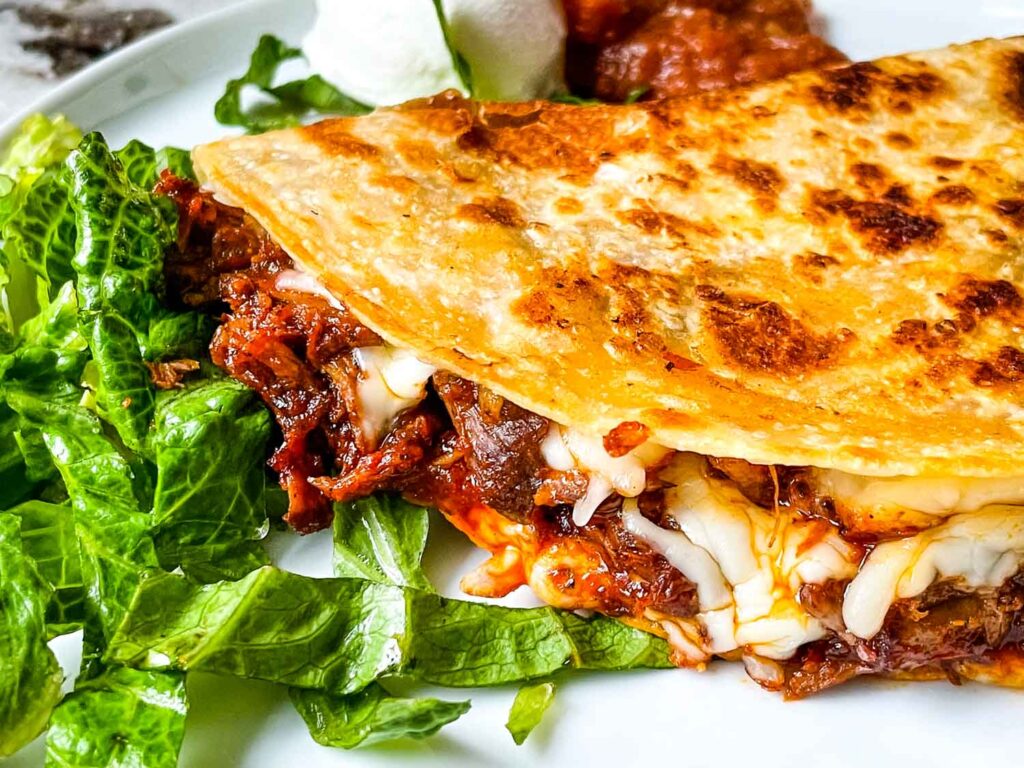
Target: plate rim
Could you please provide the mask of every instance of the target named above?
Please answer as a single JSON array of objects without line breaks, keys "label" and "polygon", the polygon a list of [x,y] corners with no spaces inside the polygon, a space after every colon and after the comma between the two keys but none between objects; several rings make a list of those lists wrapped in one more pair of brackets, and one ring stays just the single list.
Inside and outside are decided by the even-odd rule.
[{"label": "plate rim", "polygon": [[153,52],[172,45],[205,27],[259,14],[262,8],[281,4],[281,0],[236,0],[232,5],[203,13],[184,21],[172,23],[169,27],[150,34],[111,53],[88,65],[4,120],[0,122],[0,149],[7,144],[27,118],[38,113],[49,115],[60,111],[61,106],[82,92],[99,85],[122,69],[130,65],[143,63]]}]

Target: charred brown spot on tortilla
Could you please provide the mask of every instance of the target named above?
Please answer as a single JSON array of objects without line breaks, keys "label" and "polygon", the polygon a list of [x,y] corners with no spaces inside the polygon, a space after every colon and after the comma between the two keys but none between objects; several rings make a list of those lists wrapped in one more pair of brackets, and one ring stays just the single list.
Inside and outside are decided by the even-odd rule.
[{"label": "charred brown spot on tortilla", "polygon": [[409,101],[389,109],[410,113],[411,117],[419,123],[420,127],[432,132],[447,136],[457,136],[472,126],[478,107],[478,103],[468,100],[457,91],[450,89],[434,96]]},{"label": "charred brown spot on tortilla", "polygon": [[745,158],[737,158],[721,154],[716,157],[711,167],[715,171],[729,175],[760,198],[768,201],[772,201],[777,198],[784,184],[783,178],[777,169],[772,165]]},{"label": "charred brown spot on tortilla", "polygon": [[798,257],[802,262],[808,266],[821,270],[827,269],[828,267],[837,265],[840,263],[838,259],[830,255],[813,252],[809,252]]},{"label": "charred brown spot on tortilla", "polygon": [[1004,245],[1009,241],[1009,237],[1003,230],[995,229],[986,229],[982,232],[993,245],[998,246]]},{"label": "charred brown spot on tortilla", "polygon": [[930,165],[939,170],[951,170],[959,168],[964,165],[964,161],[957,159],[944,156],[933,156],[928,161]]},{"label": "charred brown spot on tortilla", "polygon": [[1007,101],[1011,108],[1015,110],[1019,117],[1024,121],[1024,52],[1015,51],[1008,55],[1005,81],[1006,89],[1005,93]]},{"label": "charred brown spot on tortilla", "polygon": [[1018,312],[1024,305],[1024,299],[1012,283],[1005,280],[983,280],[968,276],[963,278],[941,297],[944,303],[960,312],[961,316],[976,319],[991,317],[1008,317]]},{"label": "charred brown spot on tortilla", "polygon": [[938,349],[957,347],[960,329],[954,321],[947,319],[931,324],[921,319],[909,319],[901,322],[894,330],[891,337],[894,343],[900,346],[910,346],[922,353]]},{"label": "charred brown spot on tortilla", "polygon": [[855,108],[868,107],[868,100],[882,71],[876,65],[869,63],[858,63],[847,67],[823,72],[821,76],[822,84],[811,86],[811,93],[815,100],[824,107],[840,112],[845,112]]},{"label": "charred brown spot on tortilla", "polygon": [[873,96],[884,93],[889,108],[894,112],[904,114],[912,112],[916,103],[941,91],[945,83],[937,73],[926,71],[891,74],[870,63],[858,63],[848,67],[822,72],[822,83],[811,87],[811,95],[821,105],[833,111],[844,113],[853,110],[867,110],[871,108]]},{"label": "charred brown spot on tortilla", "polygon": [[841,262],[831,255],[814,252],[803,253],[794,256],[794,272],[801,275],[815,284],[820,284],[824,274],[830,267],[837,265]]},{"label": "charred brown spot on tortilla", "polygon": [[625,455],[635,448],[646,442],[650,435],[650,428],[639,422],[632,421],[620,423],[607,434],[603,438],[603,445],[606,452],[613,457],[620,457]]},{"label": "charred brown spot on tortilla", "polygon": [[861,235],[866,247],[877,254],[897,254],[914,245],[926,245],[935,241],[943,227],[942,223],[931,216],[915,214],[891,202],[865,201],[856,200],[840,190],[813,190],[810,196],[810,208],[831,215],[839,214],[846,218],[853,230]]},{"label": "charred brown spot on tortilla", "polygon": [[343,122],[326,120],[299,128],[303,135],[332,156],[343,156],[365,161],[375,160],[381,156],[381,150],[376,146],[353,136],[347,129]]},{"label": "charred brown spot on tortilla", "polygon": [[850,172],[858,185],[868,190],[874,190],[881,187],[885,180],[886,176],[885,172],[876,164],[864,162],[858,162],[850,165]]},{"label": "charred brown spot on tortilla", "polygon": [[914,96],[925,96],[933,94],[941,90],[944,84],[941,77],[929,70],[916,73],[897,74],[892,80],[890,87],[894,92]]},{"label": "charred brown spot on tortilla", "polygon": [[618,211],[615,216],[622,222],[634,226],[648,234],[660,234],[674,241],[677,247],[685,247],[688,242],[687,233],[691,232],[704,236],[718,236],[718,230],[714,225],[702,222],[691,221],[667,212],[654,209],[647,206]]},{"label": "charred brown spot on tortilla", "polygon": [[915,144],[914,140],[904,133],[892,131],[886,134],[884,138],[887,144],[893,148],[902,149],[907,149],[912,148]]},{"label": "charred brown spot on tortilla", "polygon": [[373,179],[373,183],[383,188],[390,189],[401,194],[411,196],[417,193],[421,188],[420,184],[416,181],[408,176],[382,173],[374,175]]},{"label": "charred brown spot on tortilla", "polygon": [[1008,346],[1002,346],[996,356],[988,360],[978,362],[970,377],[974,384],[981,387],[993,387],[1001,385],[1018,383],[1024,379],[1024,352],[1014,347]]},{"label": "charred brown spot on tortilla", "polygon": [[[556,169],[574,183],[585,183],[605,158],[601,156],[612,146],[622,150],[630,150],[632,143],[615,135],[615,118],[612,112],[596,108],[581,110],[565,105],[551,105],[541,112],[521,114],[522,106],[510,104],[494,107],[484,116],[477,115],[472,124],[458,136],[456,144],[461,150],[495,162],[515,165],[530,169]],[[637,137],[637,147],[643,144],[643,137]]]},{"label": "charred brown spot on tortilla", "polygon": [[409,165],[416,169],[429,171],[437,167],[440,160],[440,156],[435,146],[429,143],[405,138],[401,138],[394,142],[394,148],[397,154]]},{"label": "charred brown spot on tortilla", "polygon": [[729,295],[719,288],[708,285],[699,285],[696,290],[697,297],[703,302],[703,315],[724,357],[743,368],[751,371],[781,374],[794,374],[817,368],[827,367],[853,338],[853,333],[845,328],[833,334],[819,335],[776,303],[751,297]]},{"label": "charred brown spot on tortilla", "polygon": [[551,269],[549,273],[549,279],[544,282],[547,287],[541,286],[532,290],[512,303],[511,311],[532,325],[542,327],[553,325],[563,329],[571,327],[575,319],[586,317],[596,307],[604,307],[607,302],[607,297],[600,287],[589,274],[561,269]]},{"label": "charred brown spot on tortilla", "polygon": [[883,200],[903,208],[908,208],[913,205],[913,200],[906,186],[901,184],[893,184],[882,195]]},{"label": "charred brown spot on tortilla", "polygon": [[969,204],[975,202],[977,198],[975,192],[965,185],[953,184],[944,187],[933,194],[931,200],[935,203],[954,206],[960,206]]},{"label": "charred brown spot on tortilla", "polygon": [[461,205],[456,212],[457,216],[466,220],[484,224],[495,224],[505,227],[519,229],[525,227],[526,221],[518,204],[506,198],[497,196],[488,198],[479,197],[475,198],[473,203]]},{"label": "charred brown spot on tortilla", "polygon": [[999,216],[1010,222],[1014,226],[1018,228],[1024,229],[1024,199],[1018,198],[999,199],[994,206],[994,209]]}]

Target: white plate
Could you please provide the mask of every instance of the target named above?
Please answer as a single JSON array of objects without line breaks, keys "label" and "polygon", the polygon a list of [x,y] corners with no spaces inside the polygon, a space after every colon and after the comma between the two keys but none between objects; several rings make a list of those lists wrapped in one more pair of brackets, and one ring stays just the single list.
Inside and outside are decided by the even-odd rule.
[{"label": "white plate", "polygon": [[[738,665],[716,664],[706,673],[675,671],[580,676],[562,684],[551,712],[524,747],[515,748],[503,727],[513,689],[433,692],[445,698],[473,697],[473,710],[432,740],[349,753],[315,746],[278,687],[195,674],[189,681],[192,704],[181,765],[190,767],[375,766],[396,764],[460,766],[538,765],[627,766],[642,764],[693,768],[749,765],[761,768],[813,766],[1012,766],[1024,763],[1023,697],[1014,691],[970,685],[957,689],[944,683],[855,682],[802,702],[788,703],[750,683]],[[62,111],[86,129],[101,129],[114,146],[136,137],[155,145],[190,145],[225,133],[212,119],[212,106],[228,77],[241,72],[259,34],[269,31],[297,43],[313,17],[312,0],[261,0],[161,33],[90,68],[26,111]],[[867,58],[989,36],[1024,34],[1024,0],[817,0],[827,37],[853,58]],[[442,522],[435,521],[427,565],[432,575],[447,593],[457,595],[457,577],[483,559]],[[328,575],[329,535],[277,537],[271,546],[283,567],[316,576]],[[19,768],[41,764],[41,742],[4,765]],[[532,596],[519,593],[504,603],[531,605]],[[12,129],[19,117],[0,129],[0,143]],[[63,659],[73,667],[73,651]]]}]

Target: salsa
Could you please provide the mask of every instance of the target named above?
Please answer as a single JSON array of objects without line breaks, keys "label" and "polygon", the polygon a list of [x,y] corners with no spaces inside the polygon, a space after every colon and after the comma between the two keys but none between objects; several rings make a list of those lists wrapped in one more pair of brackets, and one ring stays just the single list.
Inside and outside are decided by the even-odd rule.
[{"label": "salsa", "polygon": [[846,57],[813,32],[810,21],[810,3],[806,0],[564,0],[570,29],[566,72],[572,90],[609,101],[671,97],[774,79],[798,70],[834,65],[846,61]]}]

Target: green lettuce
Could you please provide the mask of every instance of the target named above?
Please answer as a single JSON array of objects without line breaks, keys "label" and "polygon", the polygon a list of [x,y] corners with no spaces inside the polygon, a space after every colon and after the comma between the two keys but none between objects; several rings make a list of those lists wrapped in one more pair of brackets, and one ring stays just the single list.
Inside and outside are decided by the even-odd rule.
[{"label": "green lettuce", "polygon": [[200,585],[173,574],[156,574],[144,579],[111,643],[107,658],[112,662],[149,669],[195,670],[259,679],[339,694],[355,693],[381,678],[396,676],[452,687],[490,686],[545,677],[564,669],[614,669],[669,666],[667,645],[660,639],[605,617],[588,619],[549,608],[517,609],[453,600],[425,592],[351,578],[315,579],[265,567],[239,581]]},{"label": "green lettuce", "polygon": [[146,190],[150,190],[155,186],[164,170],[168,170],[176,176],[189,179],[195,179],[190,153],[186,150],[174,147],[167,147],[157,150],[138,140],[132,140],[121,149],[114,153],[124,169],[125,174],[131,183]]},{"label": "green lettuce", "polygon": [[[14,350],[0,357],[0,396],[5,402],[12,394],[19,393],[50,401],[77,402],[83,393],[80,383],[89,355],[86,343],[78,329],[77,302],[73,284],[66,283],[42,312],[26,321],[19,330]],[[9,506],[30,496],[39,488],[56,480],[57,474],[38,430],[5,405],[0,411],[0,425],[4,428],[0,453],[0,505]]]},{"label": "green lettuce", "polygon": [[186,358],[195,360],[208,355],[208,351],[214,328],[214,323],[211,316],[192,311],[186,312],[175,312],[162,309],[150,318],[147,335],[140,340],[142,353],[145,360],[151,362]]},{"label": "green lettuce", "polygon": [[17,438],[17,431],[20,424],[20,416],[8,407],[0,397],[0,509],[12,506],[30,497],[34,491],[35,483],[29,476],[23,453]]},{"label": "green lettuce", "polygon": [[[355,502],[335,506],[334,531],[334,571],[336,576],[358,578],[379,583],[433,590],[422,569],[421,561],[427,540],[429,517],[426,509],[408,503],[398,497],[378,494]],[[469,710],[470,702],[451,702],[430,698],[409,698],[392,696],[381,684],[373,682],[361,691],[348,695],[338,695],[292,687],[290,692],[293,703],[306,723],[314,740],[323,745],[349,749],[401,738],[422,738],[433,734]]]},{"label": "green lettuce", "polygon": [[187,709],[184,676],[172,673],[156,673],[117,667],[79,684],[54,712],[46,742],[46,767],[54,768],[176,768],[184,731]]},{"label": "green lettuce", "polygon": [[445,43],[451,57],[453,68],[459,78],[465,93],[472,97],[475,93],[471,68],[466,58],[458,50],[454,42],[454,36],[443,8],[443,0],[432,0],[438,21]]},{"label": "green lettuce", "polygon": [[20,520],[22,551],[34,561],[39,574],[53,591],[45,615],[50,638],[79,629],[83,620],[84,586],[79,548],[74,516],[70,507],[32,499],[8,511]]},{"label": "green lettuce", "polygon": [[78,144],[82,137],[80,130],[64,116],[58,115],[51,117],[41,114],[36,114],[27,118],[21,125],[0,159],[0,174],[13,177],[23,174],[38,174],[48,167],[61,162]]},{"label": "green lettuce", "polygon": [[87,344],[79,329],[77,300],[73,284],[69,282],[60,288],[53,300],[42,312],[23,323],[18,333],[18,343],[13,351],[0,357],[0,392],[28,392],[51,399],[78,400],[82,393],[81,382],[89,355]]},{"label": "green lettuce", "polygon": [[[39,306],[45,306],[59,288],[74,277],[71,263],[74,253],[77,230],[70,206],[68,180],[62,167],[48,169],[25,190],[23,202],[10,216],[0,229],[4,240],[4,252],[10,264],[17,265],[34,273],[37,287],[35,299]],[[21,313],[28,314],[28,309],[22,309]],[[23,298],[19,305],[26,306]]]},{"label": "green lettuce", "polygon": [[10,403],[30,423],[38,428],[65,485],[74,513],[81,560],[81,570],[85,591],[85,663],[91,667],[119,623],[145,569],[158,567],[158,562],[149,531],[152,490],[147,469],[135,458],[125,454],[107,434],[101,421],[95,414],[80,406],[42,400],[19,394],[12,397]]},{"label": "green lettuce", "polygon": [[170,200],[156,196],[134,185],[99,133],[89,134],[67,160],[72,184],[71,203],[79,233],[73,266],[76,271],[82,333],[87,339],[98,376],[96,398],[100,414],[114,426],[123,442],[134,451],[141,449],[155,409],[154,388],[142,354],[150,320],[160,311],[159,299],[163,283],[163,253],[176,240],[176,212]]},{"label": "green lettuce", "polygon": [[428,511],[394,496],[377,495],[349,503],[336,505],[333,527],[334,541],[334,572],[336,576],[360,578],[381,583],[432,591],[433,587],[422,570],[421,561],[426,546],[429,523]]},{"label": "green lettuce", "polygon": [[506,727],[517,745],[523,744],[528,736],[541,721],[544,714],[550,706],[554,698],[555,688],[554,684],[549,682],[525,686],[518,691],[510,711]]},{"label": "green lettuce", "polygon": [[[0,255],[0,291],[7,300],[0,314],[0,343],[15,330],[15,318],[31,315],[39,306],[45,306],[50,295],[68,278],[70,252],[74,244],[74,232],[68,225],[66,195],[60,184],[60,164],[81,138],[81,132],[63,117],[49,118],[43,115],[34,115],[25,120],[0,160]],[[31,270],[41,276],[37,281],[32,277]],[[13,282],[17,289],[10,290],[6,287]]]},{"label": "green lettuce", "polygon": [[349,749],[401,738],[422,738],[432,735],[467,712],[471,706],[469,701],[450,702],[431,698],[408,698],[392,697],[381,685],[373,684],[360,692],[347,696],[333,696],[314,690],[291,689],[291,699],[310,731],[315,741],[321,745]]},{"label": "green lettuce", "polygon": [[162,566],[169,570],[181,566],[187,573],[204,581],[237,578],[269,562],[259,542],[267,528],[265,493],[266,477],[263,461],[270,432],[269,416],[250,390],[229,379],[213,379],[162,395],[157,405],[155,428],[150,440],[158,472],[153,509],[153,534]]},{"label": "green lettuce", "polygon": [[59,700],[62,673],[55,657],[46,644],[45,614],[50,592],[31,560],[22,550],[20,518],[7,514],[0,514],[0,756],[10,755],[35,738],[45,727],[53,708]]},{"label": "green lettuce", "polygon": [[[263,35],[252,53],[248,70],[239,78],[229,81],[224,93],[215,104],[215,117],[221,124],[242,127],[251,134],[297,125],[310,113],[344,115],[358,115],[368,113],[372,108],[347,96],[318,75],[277,85],[273,84],[279,67],[285,62],[302,56],[301,50],[291,47],[272,35]],[[242,105],[243,91],[248,87],[256,87],[263,97],[262,101],[246,109]]]}]

